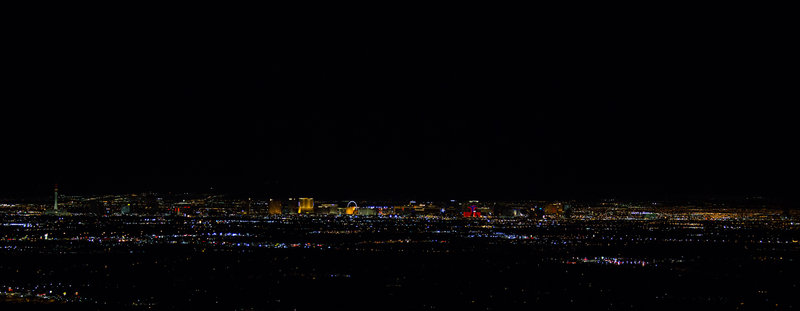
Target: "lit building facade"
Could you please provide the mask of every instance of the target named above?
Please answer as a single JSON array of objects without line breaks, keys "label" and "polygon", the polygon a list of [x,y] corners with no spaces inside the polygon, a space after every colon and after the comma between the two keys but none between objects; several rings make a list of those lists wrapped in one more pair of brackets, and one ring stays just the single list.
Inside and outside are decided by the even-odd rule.
[{"label": "lit building facade", "polygon": [[299,198],[298,201],[299,204],[298,213],[313,213],[314,211],[314,203],[313,198]]},{"label": "lit building facade", "polygon": [[274,199],[270,199],[269,202],[268,209],[268,213],[271,215],[277,215],[282,214],[282,205],[280,200]]}]

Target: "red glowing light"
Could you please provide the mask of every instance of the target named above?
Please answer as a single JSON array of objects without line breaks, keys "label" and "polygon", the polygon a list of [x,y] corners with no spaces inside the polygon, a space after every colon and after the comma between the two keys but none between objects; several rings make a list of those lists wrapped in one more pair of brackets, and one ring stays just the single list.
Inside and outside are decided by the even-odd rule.
[{"label": "red glowing light", "polygon": [[465,217],[481,217],[481,213],[479,212],[464,212],[463,215]]}]

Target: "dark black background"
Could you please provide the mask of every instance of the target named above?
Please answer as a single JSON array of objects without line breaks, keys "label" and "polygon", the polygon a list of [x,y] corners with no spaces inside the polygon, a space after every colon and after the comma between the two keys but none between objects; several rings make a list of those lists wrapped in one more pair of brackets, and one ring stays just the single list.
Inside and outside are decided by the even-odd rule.
[{"label": "dark black background", "polygon": [[796,186],[795,117],[791,110],[795,69],[788,21],[777,8],[724,7],[504,8],[387,9],[352,7],[339,14],[320,7],[290,11],[273,8],[116,8],[90,6],[9,9],[4,23],[0,197],[46,196],[57,181],[64,194],[153,191],[213,191],[273,195],[309,195],[326,198],[572,198],[609,196],[651,198],[692,196],[749,195],[789,198]]}]

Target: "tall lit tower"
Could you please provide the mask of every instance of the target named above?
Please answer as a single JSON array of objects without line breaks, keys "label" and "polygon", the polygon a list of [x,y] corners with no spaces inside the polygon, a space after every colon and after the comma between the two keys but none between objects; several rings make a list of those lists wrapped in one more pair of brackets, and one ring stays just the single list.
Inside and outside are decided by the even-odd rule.
[{"label": "tall lit tower", "polygon": [[54,211],[58,211],[58,186],[59,185],[55,184],[54,193]]}]

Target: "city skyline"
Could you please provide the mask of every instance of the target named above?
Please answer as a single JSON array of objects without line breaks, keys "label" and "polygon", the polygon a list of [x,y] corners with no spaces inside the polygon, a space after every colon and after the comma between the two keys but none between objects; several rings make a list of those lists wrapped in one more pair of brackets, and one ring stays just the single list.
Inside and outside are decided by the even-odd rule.
[{"label": "city skyline", "polygon": [[795,310],[800,282],[800,174],[795,103],[794,9],[729,3],[679,5],[610,3],[573,4],[563,8],[456,3],[445,7],[396,5],[390,8],[334,3],[346,13],[308,3],[298,10],[261,6],[190,3],[149,5],[11,3],[4,11],[0,87],[0,310],[404,310]]}]

